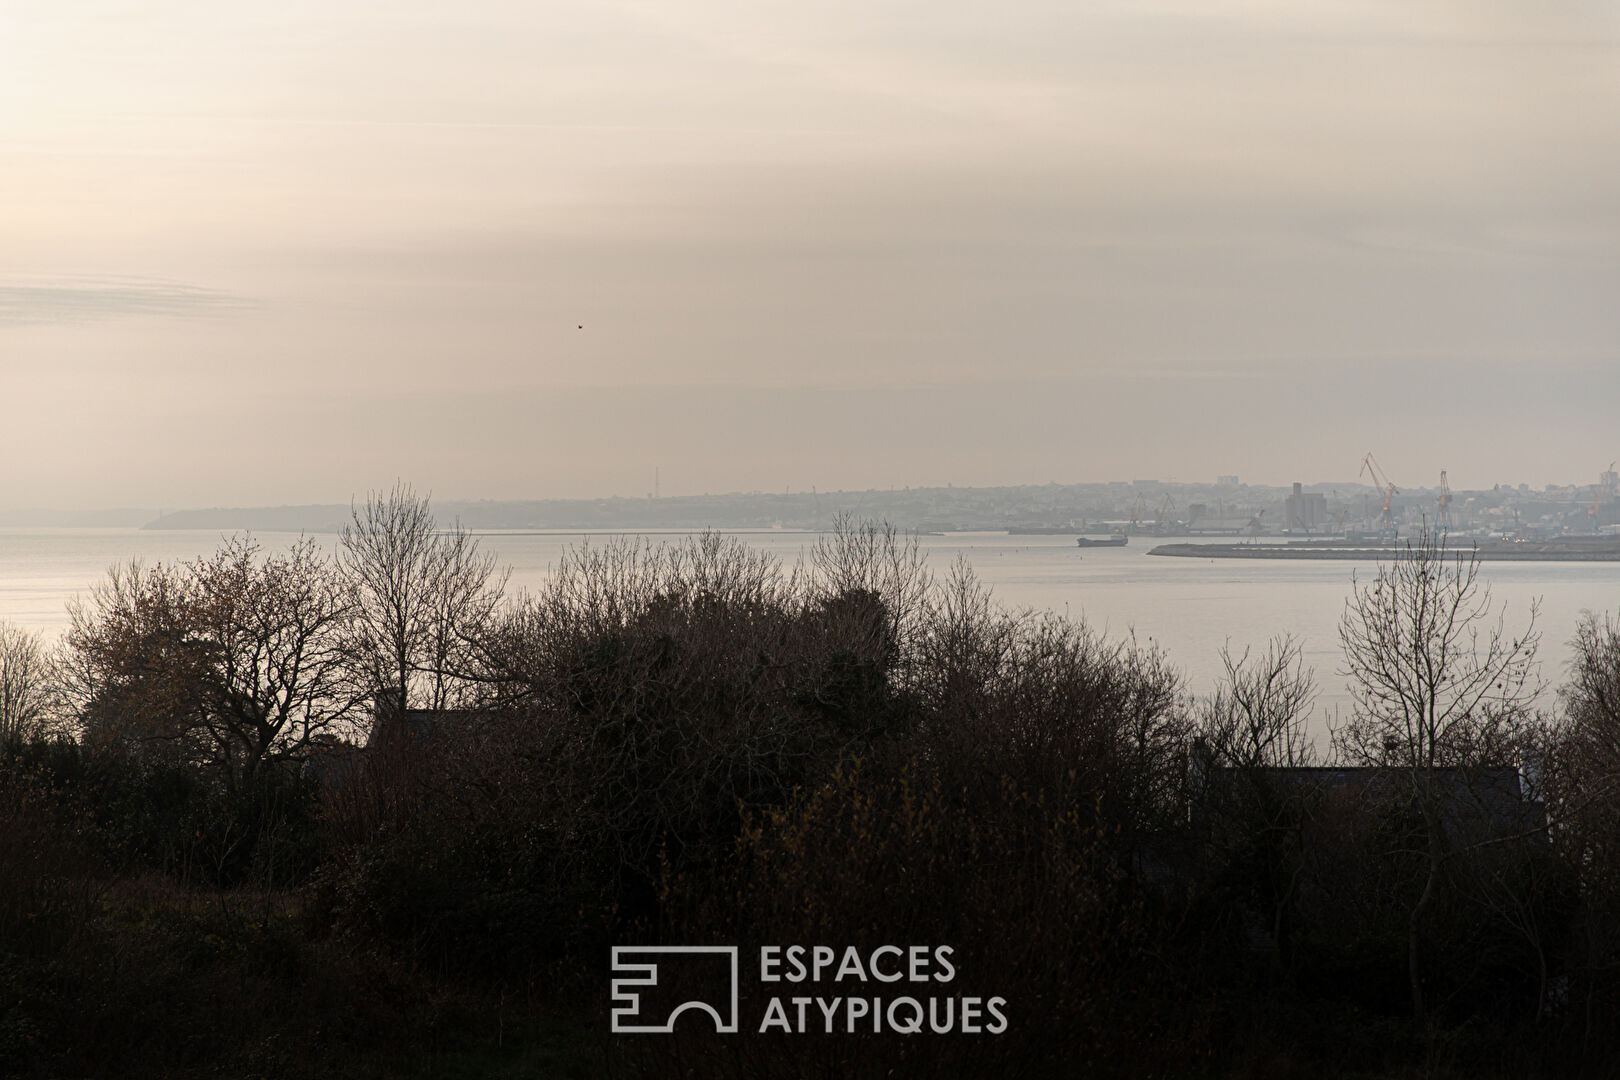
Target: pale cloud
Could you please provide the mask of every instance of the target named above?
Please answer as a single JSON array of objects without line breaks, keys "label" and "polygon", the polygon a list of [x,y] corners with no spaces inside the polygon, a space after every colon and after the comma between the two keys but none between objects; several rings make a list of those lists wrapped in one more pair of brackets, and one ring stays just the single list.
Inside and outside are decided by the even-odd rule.
[{"label": "pale cloud", "polygon": [[0,279],[0,326],[25,326],[45,324],[76,325],[126,317],[154,316],[172,318],[218,317],[243,308],[248,301],[223,292],[177,282],[136,278],[68,279]]}]

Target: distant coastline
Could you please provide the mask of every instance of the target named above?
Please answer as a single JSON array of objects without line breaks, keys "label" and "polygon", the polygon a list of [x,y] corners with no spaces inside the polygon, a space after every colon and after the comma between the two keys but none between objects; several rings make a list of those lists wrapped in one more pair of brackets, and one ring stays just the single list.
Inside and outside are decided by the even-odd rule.
[{"label": "distant coastline", "polygon": [[[1292,487],[1239,483],[1228,477],[1224,483],[1183,483],[1147,480],[983,487],[940,486],[816,492],[741,492],[634,497],[507,500],[439,500],[442,517],[473,531],[611,533],[691,532],[696,530],[821,532],[843,517],[887,522],[903,530],[925,533],[996,531],[1017,535],[1127,535],[1172,540],[1182,537],[1248,537],[1257,531],[1315,540],[1327,534],[1347,534],[1364,547],[1381,527],[1382,493],[1359,483],[1321,483]],[[1576,484],[1533,490],[1524,487],[1446,492],[1454,534],[1524,537],[1532,542],[1620,530],[1620,497],[1606,487]],[[0,510],[0,528],[135,528],[158,531],[337,533],[350,520],[350,505],[340,503],[174,509]],[[1439,518],[1440,491],[1409,487],[1391,498],[1389,514],[1404,536]],[[1231,557],[1263,557],[1245,552]]]},{"label": "distant coastline", "polygon": [[[1112,518],[1127,520],[1137,497],[1183,504],[1219,500],[1261,507],[1282,501],[1288,488],[1246,484],[1221,490],[1211,485],[1109,482],[985,487],[923,487],[816,492],[749,492],[633,498],[453,501],[435,501],[445,520],[453,519],[472,530],[631,532],[696,529],[818,531],[830,528],[841,514],[860,520],[883,520],[907,530],[926,532],[974,531],[1083,532],[1082,521],[1095,525]],[[293,506],[194,509],[169,512],[142,524],[142,528],[158,530],[227,530],[335,532],[350,518],[346,503]],[[1356,485],[1341,485],[1346,497],[1363,489]]]}]

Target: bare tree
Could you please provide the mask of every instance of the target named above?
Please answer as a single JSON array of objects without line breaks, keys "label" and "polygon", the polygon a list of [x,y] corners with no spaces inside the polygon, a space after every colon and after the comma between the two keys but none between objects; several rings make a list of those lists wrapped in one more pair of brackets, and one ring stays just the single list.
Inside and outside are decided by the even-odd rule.
[{"label": "bare tree", "polygon": [[1585,741],[1585,748],[1594,759],[1600,759],[1620,775],[1620,623],[1611,616],[1585,612],[1571,644],[1573,652],[1569,680],[1561,690],[1560,697],[1576,734]]},{"label": "bare tree", "polygon": [[215,767],[228,788],[251,779],[268,759],[301,757],[316,737],[340,724],[356,706],[346,668],[345,629],[351,613],[350,595],[332,563],[313,539],[301,539],[289,551],[266,554],[246,536],[229,538],[214,555],[174,567],[114,566],[86,600],[70,603],[70,626],[56,670],[56,686],[68,712],[78,719],[86,735],[149,748],[168,746],[181,762]]},{"label": "bare tree", "polygon": [[991,589],[981,582],[964,556],[959,555],[937,586],[928,590],[925,618],[914,649],[917,658],[914,688],[926,712],[940,719],[936,722],[943,730],[965,730],[993,711],[996,691],[1012,665],[1031,614],[1009,611],[994,602]]},{"label": "bare tree", "polygon": [[1315,758],[1307,727],[1316,693],[1313,669],[1304,668],[1300,643],[1288,634],[1271,639],[1264,653],[1254,654],[1247,648],[1235,658],[1228,643],[1220,652],[1225,675],[1212,696],[1204,702],[1198,716],[1199,734],[1215,760],[1226,766],[1244,769],[1309,765]]},{"label": "bare tree", "polygon": [[1526,628],[1516,635],[1505,630],[1505,613],[1494,610],[1489,587],[1480,580],[1478,555],[1448,552],[1444,539],[1427,532],[1380,566],[1371,584],[1355,583],[1339,628],[1354,709],[1351,719],[1334,733],[1334,746],[1345,761],[1397,770],[1421,822],[1420,846],[1426,865],[1422,888],[1408,916],[1408,967],[1413,1013],[1420,1019],[1425,1010],[1418,954],[1425,917],[1436,898],[1457,837],[1448,836],[1443,803],[1457,794],[1455,779],[1479,768],[1513,761],[1534,718],[1532,705],[1542,688],[1535,656],[1540,634],[1534,629],[1539,605],[1532,603]]},{"label": "bare tree", "polygon": [[[893,642],[897,653],[889,658],[897,674],[906,678],[917,659],[909,643],[916,641],[927,612],[932,579],[916,535],[902,533],[888,523],[863,522],[858,524],[846,513],[837,517],[832,531],[820,537],[810,554],[810,591],[812,598],[834,610],[853,607],[857,616],[869,609],[882,611],[884,625],[867,627],[869,634]],[[871,604],[859,603],[860,598],[869,598]]]},{"label": "bare tree", "polygon": [[483,673],[482,644],[496,620],[510,572],[497,567],[494,554],[480,551],[478,541],[457,522],[450,530],[438,533],[429,578],[431,585],[424,658],[421,667],[429,708],[442,709],[456,703],[457,695],[476,685]]},{"label": "bare tree", "polygon": [[270,758],[297,759],[308,751],[314,739],[338,727],[358,705],[345,670],[344,632],[352,610],[350,596],[333,565],[313,538],[301,538],[288,552],[265,555],[250,537],[233,537],[211,557],[186,564],[191,579],[193,620],[210,659],[203,690],[206,722],[226,777],[233,782],[250,780]]},{"label": "bare tree", "polygon": [[961,558],[929,595],[917,637],[913,691],[920,708],[933,761],[942,769],[957,770],[949,785],[999,783],[998,776],[1015,776],[1059,805],[1071,805],[1083,821],[1119,826],[1116,838],[1127,845],[1170,821],[1181,808],[1181,775],[1189,732],[1179,676],[1161,651],[1134,638],[1112,642],[1085,624],[1047,613],[1002,609]]},{"label": "bare tree", "polygon": [[1215,881],[1234,900],[1233,911],[1241,912],[1252,927],[1268,929],[1278,963],[1288,950],[1288,931],[1311,850],[1308,839],[1318,792],[1305,776],[1279,771],[1313,764],[1317,756],[1306,727],[1316,692],[1313,670],[1304,666],[1299,641],[1286,634],[1272,639],[1261,654],[1247,648],[1234,656],[1229,643],[1219,651],[1225,674],[1212,695],[1198,703],[1188,781],[1191,813],[1207,844]]},{"label": "bare tree", "polygon": [[0,742],[11,739],[30,738],[42,733],[46,720],[48,700],[48,663],[38,636],[7,622],[0,622]]},{"label": "bare tree", "polygon": [[352,510],[352,522],[341,533],[337,563],[354,592],[354,616],[350,646],[351,661],[363,690],[372,694],[380,710],[401,714],[417,700],[432,708],[445,708],[466,684],[458,675],[499,605],[507,575],[497,572],[494,555],[480,552],[477,540],[458,524],[443,533],[438,529],[428,499],[401,482],[386,494],[374,492]]},{"label": "bare tree", "polygon": [[1577,627],[1567,681],[1559,690],[1564,724],[1556,753],[1549,755],[1548,800],[1563,825],[1553,835],[1578,878],[1581,912],[1576,937],[1586,1040],[1614,1034],[1615,1003],[1620,1000],[1620,820],[1620,623],[1613,615],[1586,612]]},{"label": "bare tree", "polygon": [[1405,767],[1417,774],[1443,766],[1465,766],[1506,758],[1517,747],[1515,737],[1542,685],[1536,660],[1538,603],[1532,603],[1525,631],[1512,635],[1505,630],[1505,612],[1495,612],[1488,586],[1480,580],[1478,555],[1448,552],[1443,539],[1427,533],[1380,567],[1371,584],[1355,584],[1339,629],[1354,710],[1351,720],[1335,734],[1336,743],[1352,761]]}]

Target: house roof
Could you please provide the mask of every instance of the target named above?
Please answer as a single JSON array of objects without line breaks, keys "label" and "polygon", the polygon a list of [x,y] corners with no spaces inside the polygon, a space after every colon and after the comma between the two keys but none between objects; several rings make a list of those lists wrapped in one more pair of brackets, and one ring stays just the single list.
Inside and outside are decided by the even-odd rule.
[{"label": "house roof", "polygon": [[482,710],[470,709],[407,709],[401,714],[376,710],[366,743],[368,748],[400,738],[409,739],[422,739],[465,729],[473,722],[490,714]]},{"label": "house roof", "polygon": [[1242,781],[1301,794],[1318,794],[1342,803],[1348,801],[1368,809],[1386,808],[1432,797],[1447,831],[1475,840],[1544,834],[1547,824],[1545,804],[1528,790],[1521,770],[1509,767],[1440,768],[1425,770],[1375,766],[1371,767],[1271,767],[1249,769],[1216,767],[1209,774],[1209,788],[1229,790]]}]

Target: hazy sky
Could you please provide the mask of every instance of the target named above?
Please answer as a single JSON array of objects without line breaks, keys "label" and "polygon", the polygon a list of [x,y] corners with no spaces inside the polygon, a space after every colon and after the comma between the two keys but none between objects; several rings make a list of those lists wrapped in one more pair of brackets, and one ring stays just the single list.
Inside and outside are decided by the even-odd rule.
[{"label": "hazy sky", "polygon": [[1372,449],[1398,484],[1588,481],[1620,450],[1620,3],[1553,0],[1284,0],[1056,2],[409,0],[0,0],[0,506],[171,506],[336,501],[403,477],[443,498],[644,494],[661,468],[664,493],[1126,479],[1348,480]]}]

